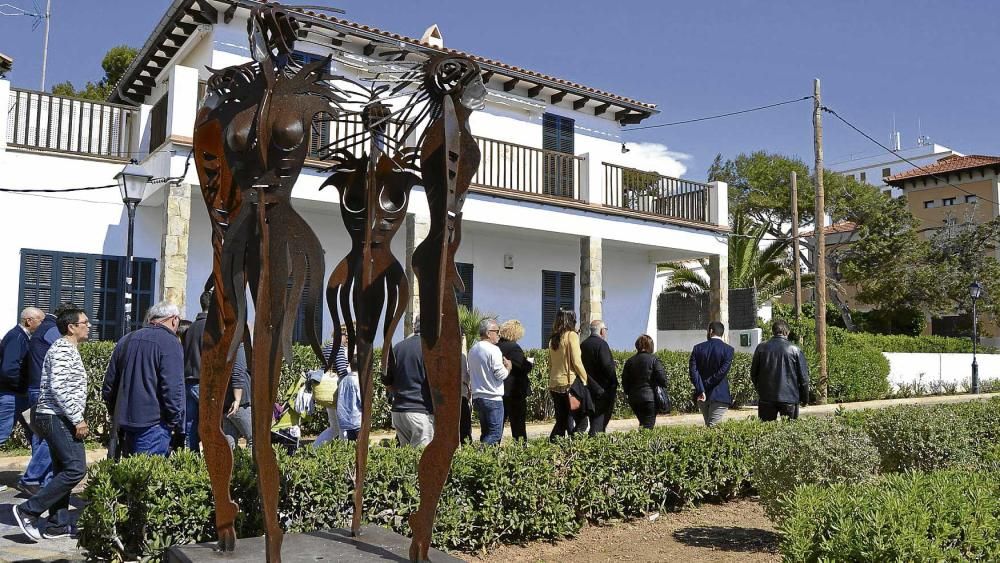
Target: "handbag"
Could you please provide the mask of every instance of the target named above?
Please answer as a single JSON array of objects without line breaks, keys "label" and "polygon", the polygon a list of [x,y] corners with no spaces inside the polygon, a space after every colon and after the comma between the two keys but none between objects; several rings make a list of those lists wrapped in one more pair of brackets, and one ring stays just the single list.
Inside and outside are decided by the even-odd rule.
[{"label": "handbag", "polygon": [[581,407],[581,403],[580,399],[575,396],[572,392],[567,392],[567,395],[569,403],[569,409],[574,412],[579,410]]},{"label": "handbag", "polygon": [[333,406],[336,401],[339,377],[335,371],[331,370],[323,373],[321,381],[317,384],[313,386],[313,397],[316,404],[324,407]]},{"label": "handbag", "polygon": [[657,414],[668,414],[670,411],[670,403],[669,394],[666,388],[662,386],[652,385]]}]

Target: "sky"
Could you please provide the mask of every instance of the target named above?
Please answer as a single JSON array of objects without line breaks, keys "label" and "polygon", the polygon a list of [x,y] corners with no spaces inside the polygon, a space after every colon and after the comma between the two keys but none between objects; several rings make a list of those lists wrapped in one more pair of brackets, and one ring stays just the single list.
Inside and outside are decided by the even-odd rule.
[{"label": "sky", "polygon": [[[475,2],[452,0],[309,0],[305,3],[345,8],[347,19],[417,38],[430,24],[438,23],[447,46],[658,105],[661,113],[641,123],[640,127],[739,110],[811,95],[814,77],[822,80],[822,102],[883,143],[888,143],[894,117],[904,148],[915,146],[918,133],[965,154],[1000,154],[996,133],[1000,124],[1000,79],[996,27],[1000,2],[957,0],[951,2],[867,0],[674,1],[508,0],[501,2]],[[687,125],[621,132],[622,141],[641,143],[640,152],[673,162],[678,175],[702,181],[716,153],[728,158],[758,149],[799,157],[811,165],[814,159],[810,101],[743,115]],[[122,43],[140,47],[170,4],[169,0],[53,0],[46,86],[69,79],[78,86],[104,75],[99,62],[108,48]],[[39,88],[44,25],[33,30],[30,17],[0,17],[0,51],[16,60],[8,78],[15,87]],[[828,115],[824,115],[825,164],[885,152]],[[28,11],[45,0],[6,0]]]}]

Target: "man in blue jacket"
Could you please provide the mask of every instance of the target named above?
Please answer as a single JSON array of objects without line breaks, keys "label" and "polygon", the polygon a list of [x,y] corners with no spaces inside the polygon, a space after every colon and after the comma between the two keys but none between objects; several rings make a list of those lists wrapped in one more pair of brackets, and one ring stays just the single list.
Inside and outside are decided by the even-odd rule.
[{"label": "man in blue jacket", "polygon": [[712,427],[721,421],[732,402],[729,388],[728,375],[734,355],[734,349],[723,340],[724,326],[721,322],[713,321],[708,326],[707,340],[695,346],[690,356],[689,365],[689,375],[695,390],[695,398],[703,415],[706,426]]},{"label": "man in blue jacket", "polygon": [[177,306],[168,302],[160,302],[149,309],[146,326],[123,337],[115,346],[105,377],[102,389],[102,398],[122,433],[123,439],[121,446],[123,455],[145,454],[166,456],[170,453],[172,439],[175,435],[183,439],[185,411],[185,393],[183,351],[176,332],[180,322],[180,312]]},{"label": "man in blue jacket", "polygon": [[[16,422],[20,422],[30,437],[30,432],[25,421],[21,415],[28,407],[29,359],[29,341],[31,335],[41,323],[45,315],[41,310],[34,307],[27,307],[21,312],[19,324],[7,332],[0,343],[0,444],[5,443],[9,438]],[[1,491],[7,486],[0,486]]]}]

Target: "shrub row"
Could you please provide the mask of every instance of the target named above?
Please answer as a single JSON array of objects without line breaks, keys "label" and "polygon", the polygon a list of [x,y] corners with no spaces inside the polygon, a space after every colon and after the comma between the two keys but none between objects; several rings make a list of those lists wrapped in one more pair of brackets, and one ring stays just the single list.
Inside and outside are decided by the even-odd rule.
[{"label": "shrub row", "polygon": [[[913,435],[869,437],[869,421],[886,419],[885,412],[902,411],[899,417],[932,418],[944,412],[954,414],[953,422],[973,429],[964,456],[946,456],[950,459],[976,460],[983,470],[1000,470],[1000,400],[936,407],[921,415],[897,408],[788,423],[728,422],[716,428],[672,427],[563,440],[556,443],[541,440],[484,448],[475,443],[458,450],[440,506],[434,534],[435,545],[449,549],[476,550],[499,544],[573,536],[584,520],[595,522],[639,516],[650,511],[675,509],[708,500],[726,500],[758,488],[779,519],[785,510],[773,500],[785,501],[796,485],[867,482]],[[169,545],[211,540],[213,533],[209,480],[201,457],[184,451],[169,458],[134,457],[115,464],[104,460],[91,468],[84,496],[88,501],[80,516],[80,544],[92,557],[157,556]],[[352,509],[353,448],[338,441],[315,450],[306,448],[291,456],[278,452],[281,471],[280,511],[285,529],[296,532],[347,525]],[[371,451],[364,520],[407,534],[407,517],[419,503],[416,471],[419,449],[375,446]],[[238,449],[232,488],[235,501],[243,508],[236,527],[241,538],[264,533],[251,458]],[[942,445],[919,442],[911,448],[937,451]]]},{"label": "shrub row", "polygon": [[[438,512],[433,540],[437,547],[475,551],[501,543],[572,536],[584,522],[635,517],[651,511],[676,509],[706,500],[724,500],[747,491],[753,446],[768,426],[755,422],[731,422],[716,430],[697,428],[665,428],[550,443],[543,440],[492,447],[466,446],[457,451]],[[209,481],[202,457],[183,451],[168,458],[135,457],[116,464],[105,460],[92,467],[83,497],[88,501],[79,518],[79,543],[91,557],[156,557],[172,544],[210,541],[214,535]],[[278,454],[282,474],[279,512],[286,530],[294,532],[348,525],[352,510],[353,447],[338,441],[317,449],[306,448],[293,455]],[[371,450],[365,493],[365,521],[408,534],[407,515],[416,509],[419,499],[416,472],[419,449],[377,446]],[[232,487],[234,500],[243,508],[236,528],[240,537],[262,535],[263,528],[251,457],[238,450]]]},{"label": "shrub row", "polygon": [[857,484],[840,484],[829,487],[813,485],[802,487],[786,500],[784,510],[789,516],[780,525],[782,537],[781,551],[787,561],[1000,561],[1000,473],[948,470],[931,473],[909,473],[888,475],[869,482]]}]

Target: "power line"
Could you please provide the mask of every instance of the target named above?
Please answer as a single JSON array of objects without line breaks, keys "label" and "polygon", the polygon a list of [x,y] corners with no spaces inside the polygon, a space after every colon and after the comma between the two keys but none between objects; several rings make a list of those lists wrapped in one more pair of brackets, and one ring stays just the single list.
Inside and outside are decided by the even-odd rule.
[{"label": "power line", "polygon": [[812,99],[812,95],[761,106],[720,114],[690,119],[674,122],[623,129],[623,131],[633,131],[656,128],[680,125],[710,120],[753,112],[808,100]]},{"label": "power line", "polygon": [[829,113],[849,127],[883,149],[918,169],[926,173],[935,179],[943,182],[959,191],[976,197],[976,201],[982,200],[997,206],[997,202],[991,200],[980,195],[969,191],[949,182],[946,178],[942,178],[933,172],[919,165],[886,146],[847,120],[832,109],[823,105],[820,109],[825,112]]}]

